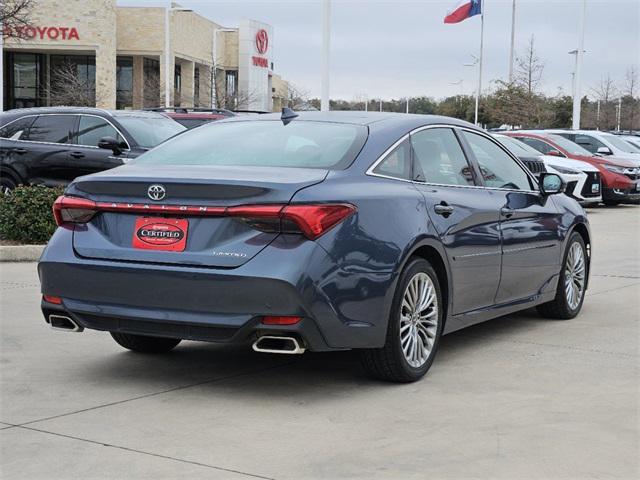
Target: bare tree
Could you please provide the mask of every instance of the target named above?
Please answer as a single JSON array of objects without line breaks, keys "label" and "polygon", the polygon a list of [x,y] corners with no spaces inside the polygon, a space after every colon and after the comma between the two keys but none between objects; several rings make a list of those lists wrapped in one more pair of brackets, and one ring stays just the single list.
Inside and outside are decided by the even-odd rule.
[{"label": "bare tree", "polygon": [[596,108],[596,128],[609,130],[615,128],[616,124],[616,101],[618,94],[614,82],[608,73],[606,77],[602,77],[599,84],[592,88],[591,91],[597,102],[599,102],[599,115]]},{"label": "bare tree", "polygon": [[524,86],[529,96],[535,94],[542,80],[543,71],[545,66],[543,61],[538,56],[535,49],[535,36],[532,35],[523,54],[516,56],[516,65],[515,80],[517,84]]},{"label": "bare tree", "polygon": [[49,85],[44,87],[43,90],[48,97],[51,105],[80,106],[85,106],[94,107],[96,104],[96,99],[95,82],[88,77],[79,75],[77,65],[68,62],[54,67],[51,72]]},{"label": "bare tree", "polygon": [[623,103],[626,108],[625,122],[628,126],[628,130],[634,130],[636,123],[636,111],[640,102],[640,99],[637,98],[638,94],[638,74],[635,66],[632,66],[627,69],[625,77],[625,85],[622,92],[623,99]]},{"label": "bare tree", "polygon": [[308,90],[289,82],[287,92],[287,106],[294,110],[303,110],[308,109],[309,105],[309,94]]},{"label": "bare tree", "polygon": [[144,74],[142,102],[143,101],[143,108],[154,108],[161,107],[160,82],[160,76],[159,71],[152,71],[145,75]]},{"label": "bare tree", "polygon": [[0,0],[0,24],[2,27],[0,34],[3,38],[20,38],[20,32],[25,27],[29,25],[33,0]]}]

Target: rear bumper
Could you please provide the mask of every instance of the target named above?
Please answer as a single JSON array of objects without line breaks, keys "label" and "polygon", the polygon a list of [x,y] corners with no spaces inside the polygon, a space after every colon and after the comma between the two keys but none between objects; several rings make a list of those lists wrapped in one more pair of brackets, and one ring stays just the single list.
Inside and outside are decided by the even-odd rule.
[{"label": "rear bumper", "polygon": [[[241,267],[230,269],[174,266],[88,259],[78,257],[73,250],[70,231],[60,227],[51,239],[38,265],[42,292],[62,298],[62,306],[42,302],[46,319],[50,313],[66,313],[80,326],[91,329],[229,343],[244,343],[261,334],[288,333],[299,337],[308,349],[317,351],[337,349],[379,347],[384,343],[389,298],[394,276],[391,272],[363,272],[355,278],[333,261],[319,244],[292,236],[281,235],[261,253]],[[294,315],[304,318],[298,324],[290,326],[267,326],[261,324],[261,317],[266,315]]]}]

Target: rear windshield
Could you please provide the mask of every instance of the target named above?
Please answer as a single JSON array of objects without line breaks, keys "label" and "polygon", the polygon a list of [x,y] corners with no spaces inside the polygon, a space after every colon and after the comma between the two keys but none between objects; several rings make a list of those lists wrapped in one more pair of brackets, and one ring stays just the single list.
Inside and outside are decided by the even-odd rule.
[{"label": "rear windshield", "polygon": [[367,128],[360,125],[305,121],[293,121],[286,125],[278,120],[255,120],[253,121],[236,121],[225,123],[215,122],[189,131],[142,155],[130,163],[160,165],[222,165],[292,167],[334,169],[347,168],[355,158],[367,139]]},{"label": "rear windshield", "polygon": [[128,132],[139,146],[145,148],[152,148],[171,137],[186,130],[184,126],[163,115],[151,116],[117,115],[117,120]]},{"label": "rear windshield", "polygon": [[549,134],[549,139],[551,140],[572,155],[589,156],[593,156],[593,154],[576,143],[560,135],[556,134]]}]

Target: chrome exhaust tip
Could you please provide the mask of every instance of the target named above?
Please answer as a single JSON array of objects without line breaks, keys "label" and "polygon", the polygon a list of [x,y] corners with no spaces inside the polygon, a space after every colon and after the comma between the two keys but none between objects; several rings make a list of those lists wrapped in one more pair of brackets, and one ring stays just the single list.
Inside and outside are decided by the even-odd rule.
[{"label": "chrome exhaust tip", "polygon": [[59,330],[69,332],[83,332],[84,328],[75,323],[71,318],[67,316],[51,314],[48,318],[48,322],[51,328],[55,330]]},{"label": "chrome exhaust tip", "polygon": [[261,336],[253,343],[252,347],[254,351],[262,353],[291,354],[302,354],[306,350],[295,337],[281,336]]}]

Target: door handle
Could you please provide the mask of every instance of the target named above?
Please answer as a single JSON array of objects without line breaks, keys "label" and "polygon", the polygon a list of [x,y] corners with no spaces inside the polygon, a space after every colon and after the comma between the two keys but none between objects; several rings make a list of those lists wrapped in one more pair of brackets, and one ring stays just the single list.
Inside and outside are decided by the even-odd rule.
[{"label": "door handle", "polygon": [[28,150],[24,148],[18,148],[14,149],[14,152],[20,154],[24,154],[28,152]]},{"label": "door handle", "polygon": [[70,155],[75,158],[82,158],[86,156],[81,152],[71,152]]},{"label": "door handle", "polygon": [[500,211],[501,215],[507,218],[509,218],[513,216],[514,211],[511,209],[507,207],[503,207]]},{"label": "door handle", "polygon": [[439,204],[435,205],[434,208],[436,214],[441,215],[446,218],[447,217],[453,213],[454,209],[454,208],[443,201]]}]

